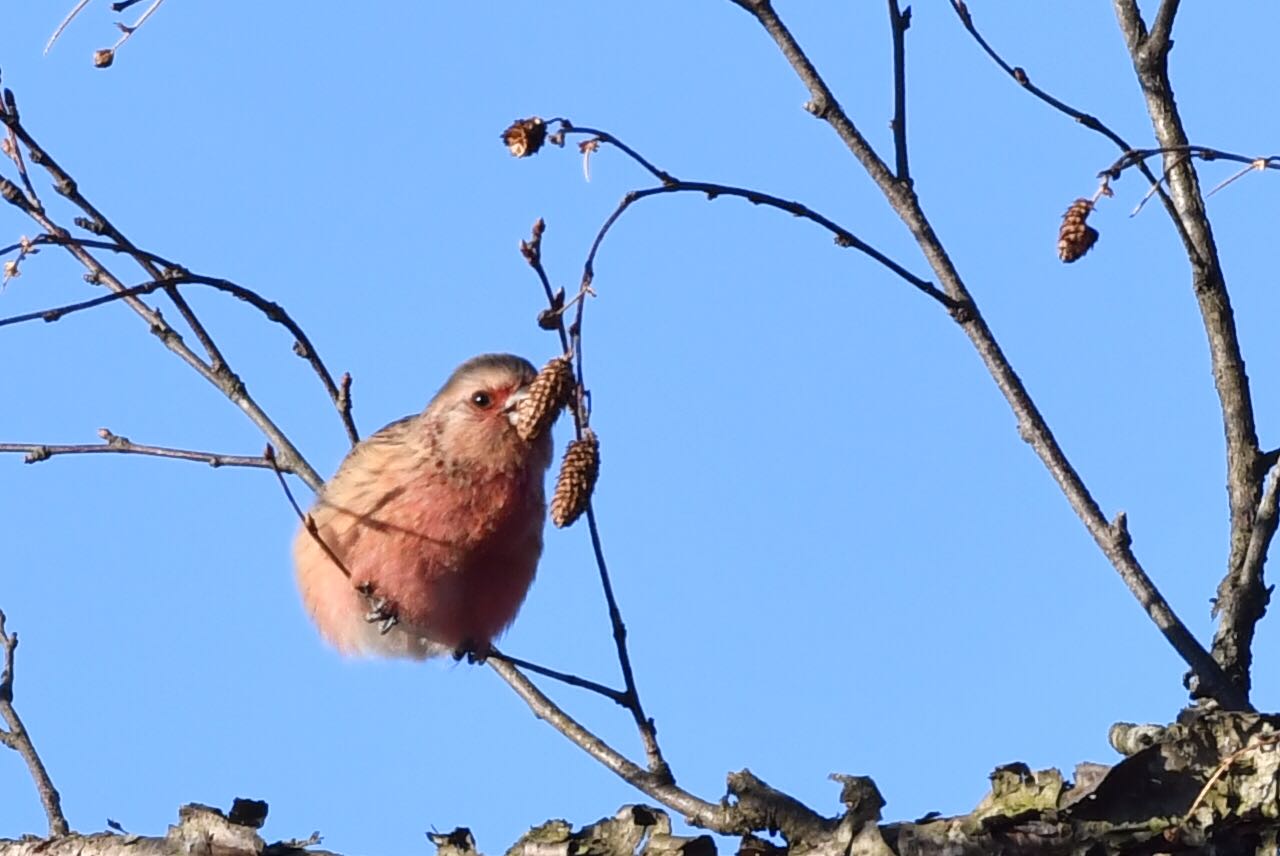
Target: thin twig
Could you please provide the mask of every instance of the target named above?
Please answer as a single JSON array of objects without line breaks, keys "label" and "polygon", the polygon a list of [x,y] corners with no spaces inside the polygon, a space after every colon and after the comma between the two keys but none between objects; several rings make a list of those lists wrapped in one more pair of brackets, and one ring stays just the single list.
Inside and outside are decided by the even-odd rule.
[{"label": "thin twig", "polygon": [[660,749],[654,720],[646,715],[639,694],[626,642],[627,632],[613,589],[604,554],[593,504],[588,503],[586,511],[589,533],[610,618],[614,640],[626,689],[626,705],[631,712],[641,737],[647,759],[650,774],[664,781],[674,782],[674,776]]},{"label": "thin twig", "polygon": [[[592,504],[588,501],[586,515],[598,571],[609,614],[616,651],[625,689],[620,695],[611,697],[631,712],[644,748],[650,775],[669,782],[675,779],[657,741],[655,720],[647,716],[640,697],[626,642],[626,629],[613,589]],[[541,261],[541,241],[546,225],[540,218],[533,226],[530,241],[521,241],[521,253],[538,275],[548,302],[547,317],[553,320],[564,351],[573,355],[576,366],[577,401],[572,408],[576,437],[581,440],[589,418],[589,411],[583,404],[585,389],[581,336],[585,297],[590,291],[590,282],[587,274],[598,243],[594,246],[585,268],[578,296],[575,320],[567,328],[562,314],[566,308],[563,291],[554,291]],[[653,174],[661,173],[639,155],[605,132],[589,132],[600,139],[608,139]],[[568,129],[572,127],[568,121],[561,119],[562,128]]]},{"label": "thin twig", "polygon": [[1105,136],[1123,150],[1131,149],[1128,143],[1109,127],[1094,116],[1071,106],[1048,93],[1033,83],[1025,70],[1009,63],[993,48],[977,28],[965,3],[961,0],[951,0],[951,4],[965,28],[988,56],[1004,71],[1033,96],[1075,120],[1086,127]]},{"label": "thin twig", "polygon": [[[691,192],[705,194],[710,201],[722,195],[745,199],[753,204],[775,208],[816,223],[832,233],[838,245],[859,250],[952,311],[962,308],[929,281],[915,275],[835,222],[800,203],[783,199],[755,190],[717,183],[683,181],[656,167],[610,133],[593,128],[580,128],[560,119],[568,133],[589,134],[618,148],[649,172],[663,180],[662,186],[629,192],[599,230],[590,250],[584,269],[583,281],[589,285],[594,275],[594,259],[603,239],[626,208],[643,198],[666,193]],[[549,295],[551,286],[544,283]]]},{"label": "thin twig", "polygon": [[[122,298],[149,326],[151,332],[193,369],[237,405],[272,441],[280,444],[285,451],[287,467],[307,480],[321,481],[318,475],[293,444],[248,393],[243,383],[224,365],[221,371],[215,371],[188,347],[177,332],[152,308],[138,298],[130,295]],[[116,292],[126,291],[127,287],[84,248],[74,243],[67,243],[68,252],[89,270],[89,276]],[[42,213],[26,210],[46,231],[57,234],[61,229]],[[4,180],[0,178],[0,196],[5,191]]]},{"label": "thin twig", "polygon": [[[1151,184],[1138,203],[1130,213],[1130,217],[1135,217],[1139,214],[1146,204],[1156,193],[1161,192],[1162,186],[1168,181],[1168,173],[1165,169],[1156,183]],[[1104,178],[1104,186],[1108,179]]]},{"label": "thin twig", "polygon": [[[52,176],[56,190],[84,212],[86,216],[85,225],[97,234],[108,237],[134,258],[152,280],[161,280],[166,278],[147,254],[137,252],[137,248],[80,192],[77,182],[50,157],[21,124],[11,90],[5,90],[4,95],[7,109],[2,116],[5,123],[29,149],[32,162],[43,166]],[[214,372],[220,372],[225,366],[224,358],[212,337],[186,301],[175,289],[166,289],[166,294],[173,303],[208,355],[210,366]]]},{"label": "thin twig", "polygon": [[1259,158],[1222,181],[1213,187],[1206,196],[1212,196],[1237,180],[1250,172],[1254,172],[1272,168],[1270,165],[1271,159],[1267,159]]},{"label": "thin twig", "polygon": [[122,35],[110,49],[113,53],[123,45],[163,3],[165,0],[154,0],[151,4],[132,25],[117,24],[122,31]]},{"label": "thin twig", "polygon": [[949,297],[970,310],[956,317],[1017,419],[1022,437],[1032,446],[1098,545],[1157,627],[1199,678],[1203,690],[1231,709],[1248,709],[1248,701],[1178,617],[1134,556],[1128,538],[1112,527],[1065,454],[1027,390],[1000,347],[924,213],[914,190],[899,181],[842,109],[833,94],[768,0],[731,0],[752,15],[770,35],[811,94],[810,112],[830,125],[881,190],[892,208],[909,228]]},{"label": "thin twig", "polygon": [[6,143],[5,147],[11,159],[14,163],[21,182],[33,207],[42,208],[43,204],[38,195],[30,178],[17,136],[11,128],[6,128]]},{"label": "thin twig", "polygon": [[1280,734],[1270,734],[1261,736],[1256,740],[1230,754],[1218,764],[1185,813],[1181,821],[1182,826],[1188,824],[1216,782],[1241,758],[1248,753],[1267,746],[1274,746],[1280,739]]},{"label": "thin twig", "polygon": [[560,118],[551,121],[560,123],[560,130],[564,133],[582,135],[597,138],[601,141],[617,148],[661,182],[665,184],[677,181],[672,175],[658,168],[630,147],[608,132],[590,127],[582,127],[574,125],[567,119]]},{"label": "thin twig", "polygon": [[[1077,109],[1053,96],[1034,84],[1025,70],[1009,63],[990,45],[977,28],[967,7],[963,0],[951,0],[952,7],[968,32],[987,55],[1003,70],[1030,94],[1089,129],[1101,134],[1126,153],[1132,150],[1128,142],[1095,116]],[[1141,159],[1136,166],[1152,185],[1156,185],[1156,191],[1184,242],[1189,240],[1181,223],[1171,200],[1162,188],[1153,171]]]},{"label": "thin twig", "polygon": [[511,686],[539,718],[545,721],[629,784],[666,806],[681,813],[692,823],[703,828],[729,835],[745,832],[734,808],[728,805],[718,805],[703,800],[678,787],[668,779],[641,768],[584,727],[542,693],[528,678],[510,663],[498,658],[488,660],[488,665]]},{"label": "thin twig", "polygon": [[[315,524],[310,515],[303,511],[287,482],[285,476],[287,469],[281,466],[273,447],[269,443],[265,448],[262,458],[273,471],[286,498],[299,520],[312,535],[316,542],[348,579],[352,577],[351,573],[328,545],[319,535]],[[322,488],[322,484],[313,485],[307,483],[318,494]]]},{"label": "thin twig", "polygon": [[8,730],[0,730],[0,744],[16,751],[24,759],[37,790],[47,818],[50,839],[68,835],[70,828],[61,807],[60,797],[21,719],[13,706],[15,667],[15,653],[18,642],[17,633],[8,633],[5,628],[5,614],[0,610],[0,649],[3,653],[3,664],[0,670],[0,719],[4,720]]},{"label": "thin twig", "polygon": [[888,0],[893,48],[894,94],[894,116],[892,122],[895,146],[896,177],[902,181],[910,181],[907,138],[906,105],[905,34],[911,23],[911,7],[901,11],[898,0]]},{"label": "thin twig", "polygon": [[[359,436],[351,413],[350,376],[345,375],[341,386],[337,384],[306,333],[280,304],[268,300],[252,290],[225,279],[195,274],[161,261],[163,279],[144,283],[92,299],[0,319],[0,327],[38,320],[54,322],[67,315],[101,306],[113,302],[150,294],[159,289],[173,290],[182,285],[201,285],[226,293],[255,307],[269,320],[284,327],[294,336],[294,352],[308,361],[338,411],[345,430],[352,445],[359,441]],[[44,235],[32,240],[28,244],[77,245],[145,255],[154,260],[159,258],[140,250],[128,251],[108,242],[71,238],[57,239]],[[14,245],[0,250],[0,256],[20,246]]]},{"label": "thin twig", "polygon": [[[558,119],[565,134],[586,134],[616,147],[661,182],[662,186],[629,192],[600,229],[589,252],[582,281],[589,286],[594,273],[594,258],[602,240],[625,209],[644,197],[667,193],[690,192],[706,194],[710,201],[721,195],[742,198],[754,204],[775,208],[816,223],[831,232],[839,246],[854,248],[886,267],[897,275],[953,312],[963,308],[930,282],[915,275],[841,226],[803,204],[783,199],[755,190],[716,183],[682,181],[654,165],[611,133],[599,129],[575,126],[568,119]],[[544,286],[551,300],[550,284],[544,281]]]},{"label": "thin twig", "polygon": [[80,0],[59,24],[46,44],[43,53],[47,55],[61,34],[74,19],[87,5],[90,0]]},{"label": "thin twig", "polygon": [[[318,475],[288,438],[248,393],[243,383],[224,362],[216,368],[206,363],[186,345],[181,336],[149,305],[137,297],[129,297],[124,300],[148,325],[149,329],[174,353],[237,405],[264,433],[271,442],[281,449],[288,467],[310,481],[321,482]],[[11,92],[4,90],[4,108],[0,113],[0,121],[15,132],[28,148],[32,162],[44,166],[53,178],[55,187],[62,195],[81,200],[75,182],[38,144],[21,125]],[[46,233],[60,240],[68,240],[69,233],[55,223],[41,210],[34,208],[12,182],[0,176],[0,197],[17,207],[37,222]],[[117,292],[126,290],[126,286],[83,246],[68,241],[64,246],[71,255],[87,268],[91,279]],[[102,217],[85,201],[80,207],[92,216]],[[126,247],[133,247],[117,232],[112,232],[116,242]]]},{"label": "thin twig", "polygon": [[931,282],[914,274],[830,219],[804,205],[745,188],[702,182],[675,181],[670,184],[633,191],[626,194],[615,210],[602,225],[590,249],[584,271],[584,282],[589,284],[594,276],[594,260],[602,241],[625,210],[642,199],[659,195],[686,192],[705,194],[710,201],[719,196],[730,196],[744,199],[754,204],[778,209],[820,225],[833,235],[838,246],[853,248],[873,259],[953,313],[962,311],[963,305],[941,290]]},{"label": "thin twig", "polygon": [[1135,149],[1127,150],[1113,163],[1105,169],[1099,172],[1099,176],[1105,176],[1114,180],[1119,178],[1126,169],[1139,165],[1153,156],[1173,154],[1209,161],[1222,160],[1244,164],[1253,169],[1273,169],[1280,170],[1280,155],[1262,156],[1250,156],[1206,146],[1189,144],[1176,146]]},{"label": "thin twig", "polygon": [[115,434],[103,427],[98,433],[104,442],[97,444],[80,444],[66,445],[44,444],[0,443],[0,453],[25,453],[25,463],[37,463],[58,455],[87,454],[128,454],[159,457],[203,463],[215,468],[228,467],[273,468],[262,456],[244,456],[139,444],[135,444],[126,437]]},{"label": "thin twig", "polygon": [[570,345],[568,336],[561,315],[565,307],[563,290],[556,292],[542,263],[541,244],[546,225],[540,217],[532,227],[530,241],[521,241],[520,245],[522,254],[538,277],[548,303],[548,308],[544,317],[556,321],[553,328],[559,335],[562,351],[568,354]]},{"label": "thin twig", "polygon": [[574,687],[584,689],[611,700],[623,707],[629,707],[629,699],[626,693],[596,682],[572,674],[542,666],[533,662],[507,654],[490,645],[481,659],[500,658],[525,671],[532,672]]},{"label": "thin twig", "polygon": [[[249,394],[243,383],[224,362],[215,367],[206,363],[188,347],[176,330],[155,310],[139,298],[129,297],[125,301],[148,325],[149,329],[175,354],[237,405],[281,451],[290,470],[320,483],[320,478],[296,447]],[[20,123],[11,91],[4,90],[4,109],[0,111],[0,121],[13,130],[28,148],[32,162],[42,166],[49,172],[59,193],[78,202],[83,211],[100,220],[102,216],[78,194],[75,181],[38,144]],[[16,185],[0,176],[0,197],[21,210],[38,223],[45,232],[60,239],[69,238],[69,233],[50,219],[44,212],[31,206]],[[113,291],[123,291],[127,287],[83,246],[67,242],[67,251],[87,268],[92,281],[103,284]],[[123,247],[133,246],[113,229],[112,236]]]}]

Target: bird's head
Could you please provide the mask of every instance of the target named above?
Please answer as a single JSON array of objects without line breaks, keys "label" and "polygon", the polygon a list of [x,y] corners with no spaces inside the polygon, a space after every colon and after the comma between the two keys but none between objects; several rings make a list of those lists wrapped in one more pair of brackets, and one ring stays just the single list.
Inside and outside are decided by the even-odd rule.
[{"label": "bird's head", "polygon": [[536,461],[544,469],[549,465],[551,456],[550,431],[529,443],[521,439],[515,429],[518,404],[528,396],[528,387],[537,374],[533,365],[523,358],[508,354],[487,354],[470,359],[457,368],[425,409],[424,417],[453,463],[475,464],[494,469],[512,469]]}]

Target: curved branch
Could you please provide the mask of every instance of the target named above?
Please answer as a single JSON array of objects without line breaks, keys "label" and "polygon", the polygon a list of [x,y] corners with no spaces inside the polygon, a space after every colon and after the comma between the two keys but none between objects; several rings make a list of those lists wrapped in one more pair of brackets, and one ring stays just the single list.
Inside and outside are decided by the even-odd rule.
[{"label": "curved branch", "polygon": [[617,148],[657,179],[664,184],[676,181],[673,176],[657,167],[609,132],[589,127],[577,126],[566,119],[561,118],[551,121],[559,122],[562,132],[590,136],[598,139]]},{"label": "curved branch", "polygon": [[[965,28],[987,55],[1014,80],[1033,96],[1086,127],[1104,136],[1127,153],[1132,150],[1128,142],[1095,116],[1076,109],[1046,92],[1034,84],[1024,69],[1010,64],[991,46],[976,27],[964,0],[951,0],[952,7]],[[1139,159],[1136,166],[1149,182],[1154,192],[1158,194],[1181,238],[1186,242],[1188,238],[1171,200],[1154,173],[1147,165],[1144,159]]]},{"label": "curved branch", "polygon": [[40,311],[0,319],[0,327],[34,320],[55,321],[64,316],[129,297],[135,297],[184,284],[202,285],[224,292],[255,307],[269,320],[282,326],[295,338],[294,353],[308,361],[338,411],[349,440],[353,445],[360,440],[352,415],[348,375],[337,383],[306,333],[280,304],[268,300],[252,290],[225,279],[195,274],[154,253],[105,241],[44,234],[0,249],[0,256],[19,250],[28,250],[33,246],[47,245],[68,247],[74,245],[143,257],[159,267],[160,278],[97,298]]},{"label": "curved branch", "polygon": [[[522,243],[522,252],[538,274],[543,285],[563,343],[569,342],[576,361],[578,389],[584,389],[581,333],[586,301],[594,276],[594,261],[605,237],[626,210],[641,199],[663,194],[685,192],[704,193],[712,200],[720,195],[733,196],[788,212],[821,225],[833,234],[838,245],[855,248],[879,262],[957,315],[962,314],[963,306],[928,282],[914,275],[834,222],[803,205],[747,189],[711,183],[681,181],[658,169],[611,134],[594,129],[575,128],[566,120],[560,119],[564,132],[588,134],[594,139],[613,144],[651,173],[663,177],[664,183],[660,186],[628,193],[598,231],[585,261],[574,320],[566,332],[563,320],[563,298],[553,292],[541,266],[541,237],[544,226],[540,220],[535,224],[532,241]],[[654,722],[646,716],[639,695],[626,644],[626,628],[612,588],[593,507],[589,502],[586,511],[588,526],[613,631],[613,635],[625,686],[625,705],[632,713],[644,744],[651,774],[669,779],[672,775],[658,744]],[[581,438],[586,421],[582,408],[574,407],[576,435]]]},{"label": "curved branch", "polygon": [[965,304],[954,299],[930,282],[914,274],[830,219],[804,205],[745,188],[704,182],[689,182],[676,180],[670,184],[628,192],[599,230],[589,252],[584,268],[583,281],[589,284],[594,276],[594,261],[601,243],[616,222],[629,207],[642,199],[659,195],[686,192],[705,194],[711,201],[721,195],[742,198],[754,204],[778,209],[815,223],[832,234],[838,246],[856,249],[879,263],[953,313],[962,311]]},{"label": "curved branch", "polygon": [[976,27],[966,4],[961,0],[951,0],[951,5],[965,28],[985,53],[1007,74],[1029,93],[1043,102],[1073,119],[1082,125],[1104,136],[1123,150],[1128,151],[1131,147],[1123,138],[1095,116],[1075,108],[1048,93],[1033,83],[1024,69],[1010,64],[995,50]]}]

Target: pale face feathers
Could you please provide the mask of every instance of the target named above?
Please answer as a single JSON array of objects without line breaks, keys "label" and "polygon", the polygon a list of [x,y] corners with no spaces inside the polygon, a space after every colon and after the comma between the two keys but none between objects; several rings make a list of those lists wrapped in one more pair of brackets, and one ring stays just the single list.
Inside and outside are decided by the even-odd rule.
[{"label": "pale face feathers", "polygon": [[453,464],[469,463],[490,469],[507,469],[526,463],[531,453],[530,444],[520,439],[515,430],[517,404],[527,396],[527,387],[536,375],[536,370],[527,360],[508,354],[489,354],[474,358],[461,365],[427,406],[422,418],[436,438],[438,448],[447,449]]}]

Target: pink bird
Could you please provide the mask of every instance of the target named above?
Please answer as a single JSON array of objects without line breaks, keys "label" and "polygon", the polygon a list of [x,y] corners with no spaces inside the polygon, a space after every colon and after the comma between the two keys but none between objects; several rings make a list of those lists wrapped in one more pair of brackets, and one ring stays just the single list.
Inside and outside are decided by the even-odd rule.
[{"label": "pink bird", "polygon": [[[320,493],[309,514],[315,533],[302,526],[294,542],[294,562],[303,602],[323,635],[343,653],[421,658],[464,650],[482,652],[512,623],[530,587],[542,549],[542,532],[545,513],[544,476],[553,455],[550,431],[528,442],[515,432],[516,412],[537,372],[527,360],[508,354],[492,354],[475,357],[458,367],[422,413],[393,422],[355,446]],[[397,622],[388,632],[369,618],[371,600],[357,589],[363,585]]]}]

